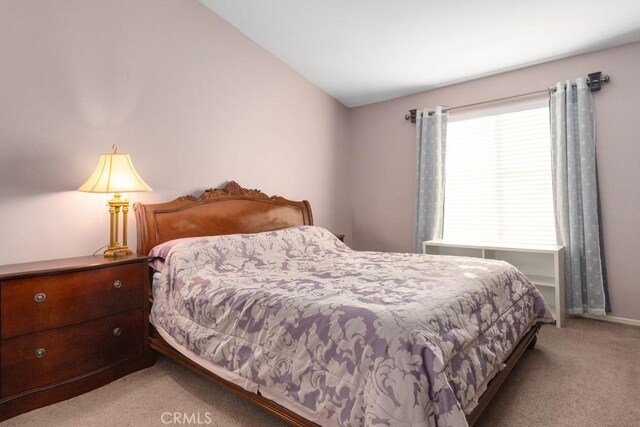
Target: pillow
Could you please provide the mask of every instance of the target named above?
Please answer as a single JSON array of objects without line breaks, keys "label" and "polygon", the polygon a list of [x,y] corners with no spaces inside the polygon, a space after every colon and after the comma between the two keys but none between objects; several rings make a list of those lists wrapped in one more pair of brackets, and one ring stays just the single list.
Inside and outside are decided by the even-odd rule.
[{"label": "pillow", "polygon": [[149,264],[156,271],[161,272],[164,266],[165,260],[173,248],[179,244],[191,241],[200,240],[206,241],[207,239],[224,237],[225,239],[220,243],[223,247],[228,244],[227,239],[236,237],[257,239],[266,236],[280,235],[278,233],[287,233],[288,238],[295,238],[296,242],[309,248],[315,248],[319,250],[325,247],[344,249],[349,248],[332,233],[322,227],[304,226],[296,226],[283,229],[268,231],[257,233],[191,237],[174,239],[155,246],[148,255],[152,258]]},{"label": "pillow", "polygon": [[178,244],[192,240],[200,239],[198,237],[190,237],[186,238],[181,238],[168,241],[156,246],[150,251],[149,255],[152,259],[149,261],[149,265],[156,271],[161,272],[163,268],[165,260],[171,250]]}]

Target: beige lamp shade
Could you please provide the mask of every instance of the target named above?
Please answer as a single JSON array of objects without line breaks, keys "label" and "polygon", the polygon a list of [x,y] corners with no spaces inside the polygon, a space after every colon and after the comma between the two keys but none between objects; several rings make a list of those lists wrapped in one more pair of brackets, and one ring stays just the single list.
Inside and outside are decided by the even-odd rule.
[{"label": "beige lamp shade", "polygon": [[153,191],[142,179],[136,171],[133,165],[129,154],[118,154],[116,148],[113,153],[101,154],[97,167],[89,178],[78,190],[86,192],[105,193],[137,192],[148,191]]},{"label": "beige lamp shade", "polygon": [[[110,241],[104,253],[105,257],[127,256],[133,253],[127,246],[129,201],[122,198],[120,193],[148,191],[152,190],[137,173],[128,154],[117,154],[117,148],[114,144],[112,153],[101,155],[97,166],[91,176],[78,190],[86,192],[101,193],[115,193],[107,203],[109,208],[110,220]],[[119,222],[120,213],[122,213],[122,245],[119,241]]]}]

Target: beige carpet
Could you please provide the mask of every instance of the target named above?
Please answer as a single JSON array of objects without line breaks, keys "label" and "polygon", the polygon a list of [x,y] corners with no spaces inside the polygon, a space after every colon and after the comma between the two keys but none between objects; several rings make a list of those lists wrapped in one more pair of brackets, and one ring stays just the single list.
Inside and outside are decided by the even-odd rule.
[{"label": "beige carpet", "polygon": [[586,319],[569,318],[565,328],[545,327],[541,330],[536,348],[527,352],[513,371],[477,425],[483,427],[505,426],[576,427],[640,427],[640,328]]},{"label": "beige carpet", "polygon": [[[549,326],[542,328],[536,349],[527,352],[479,422],[480,427],[517,426],[559,426],[640,427],[640,328],[582,319],[568,319],[566,328],[558,329]],[[164,358],[159,358],[155,366],[131,375],[85,395],[22,415],[1,423],[2,427],[17,426],[154,426],[179,425],[248,426],[282,426],[284,423],[204,379]],[[178,419],[173,419],[173,412],[178,412]]]}]

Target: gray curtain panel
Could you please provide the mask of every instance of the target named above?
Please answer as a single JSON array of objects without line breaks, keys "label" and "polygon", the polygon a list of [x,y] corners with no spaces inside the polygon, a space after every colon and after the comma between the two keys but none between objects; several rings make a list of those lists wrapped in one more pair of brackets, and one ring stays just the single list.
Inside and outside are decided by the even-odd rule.
[{"label": "gray curtain panel", "polygon": [[606,294],[603,280],[598,211],[595,141],[595,116],[592,97],[586,78],[580,78],[575,81],[558,82],[550,101],[554,198],[558,243],[565,246],[565,278],[567,313],[572,314],[587,314],[605,315]]},{"label": "gray curtain panel", "polygon": [[445,145],[448,114],[441,105],[433,110],[418,110],[417,115],[416,127],[417,151],[417,167],[418,179],[415,218],[414,244],[416,253],[422,252],[422,241],[442,238],[444,211],[445,159]]}]

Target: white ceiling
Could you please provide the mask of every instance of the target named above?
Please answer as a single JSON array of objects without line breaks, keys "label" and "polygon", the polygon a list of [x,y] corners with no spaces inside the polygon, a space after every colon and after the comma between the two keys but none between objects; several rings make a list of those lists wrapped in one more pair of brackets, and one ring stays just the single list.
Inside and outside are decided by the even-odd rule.
[{"label": "white ceiling", "polygon": [[640,40],[640,0],[483,0],[199,0],[253,40],[345,105],[351,107],[376,102],[551,60]]}]

